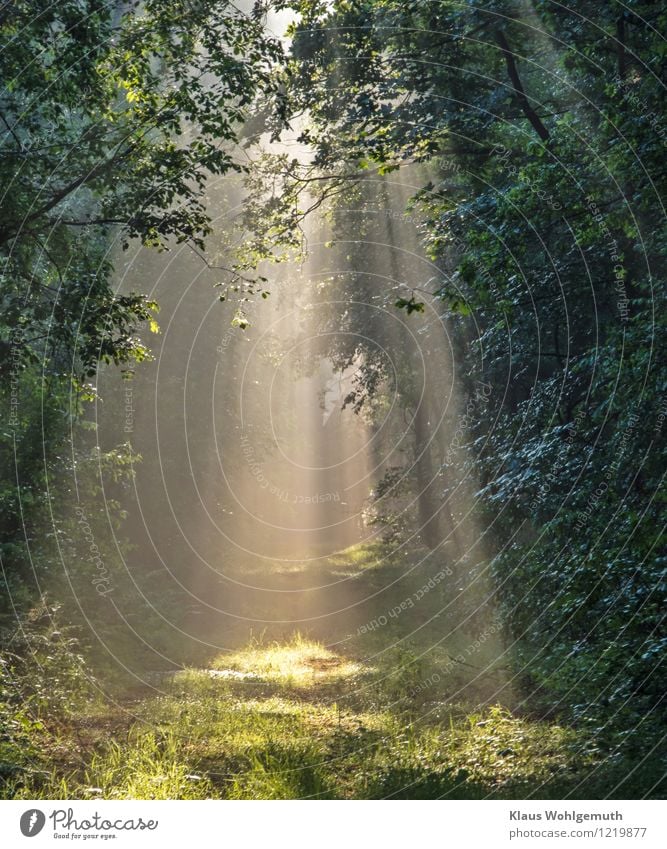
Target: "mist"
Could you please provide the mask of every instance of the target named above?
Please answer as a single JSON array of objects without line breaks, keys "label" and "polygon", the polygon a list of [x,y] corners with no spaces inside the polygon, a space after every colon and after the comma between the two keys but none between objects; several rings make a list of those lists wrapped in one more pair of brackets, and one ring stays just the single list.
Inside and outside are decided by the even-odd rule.
[{"label": "mist", "polygon": [[[110,369],[103,377],[96,412],[105,445],[127,441],[138,456],[132,490],[124,495],[130,549],[123,567],[167,628],[166,635],[141,634],[141,641],[156,649],[155,666],[170,668],[236,649],[252,638],[287,640],[300,633],[338,651],[353,647],[371,662],[416,640],[420,657],[438,650],[446,663],[468,657],[469,647],[484,632],[484,644],[469,677],[483,683],[484,699],[495,700],[508,685],[497,671],[487,680],[484,670],[503,656],[481,519],[477,512],[474,454],[466,444],[466,405],[478,411],[489,401],[481,363],[478,382],[458,380],[446,308],[432,292],[439,269],[423,255],[417,217],[406,212],[408,201],[427,175],[412,165],[388,177],[369,180],[352,206],[314,213],[301,223],[303,251],[294,259],[262,266],[266,296],[220,301],[222,275],[208,266],[230,265],[225,246],[233,242],[244,190],[240,179],[221,180],[207,189],[215,226],[210,242],[222,246],[205,259],[185,246],[160,254],[137,248],[117,264],[119,290],[130,293],[141,284],[160,305],[160,335],[147,337],[155,359],[123,378]],[[423,305],[408,314],[395,302],[413,296]],[[289,139],[271,151],[295,148]],[[299,156],[306,162],[310,152],[299,146]]]}]

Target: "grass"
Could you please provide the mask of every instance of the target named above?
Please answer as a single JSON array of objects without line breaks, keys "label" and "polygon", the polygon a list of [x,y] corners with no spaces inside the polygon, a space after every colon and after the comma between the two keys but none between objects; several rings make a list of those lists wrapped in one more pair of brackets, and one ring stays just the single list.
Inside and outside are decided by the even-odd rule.
[{"label": "grass", "polygon": [[[447,603],[451,586],[443,581],[424,595],[420,588],[440,567],[437,562],[421,565],[421,552],[413,552],[413,559],[385,557],[386,549],[377,544],[358,546],[317,566],[323,577],[342,567],[350,570],[353,594],[374,599],[343,622],[343,632],[326,637],[337,641],[328,647],[314,634],[274,632],[225,654],[197,659],[197,665],[176,673],[158,674],[156,687],[126,689],[112,702],[83,703],[66,720],[25,726],[34,742],[29,755],[21,759],[9,752],[12,770],[0,771],[0,796],[28,799],[213,799],[550,798],[639,798],[652,790],[663,765],[645,761],[634,774],[632,758],[604,758],[593,735],[512,709],[512,696],[496,663],[499,643],[487,639],[470,653],[476,635],[485,633],[483,621],[468,631],[433,615]],[[378,628],[365,626],[421,591],[419,615],[429,625],[414,633],[415,620],[408,607]],[[386,594],[368,593],[389,577],[397,579]],[[304,604],[315,605],[319,597],[306,593]],[[305,585],[314,577],[304,573]],[[283,581],[271,571],[271,580]]]},{"label": "grass", "polygon": [[358,575],[387,565],[388,560],[393,560],[397,557],[391,554],[391,548],[382,542],[372,542],[370,543],[361,543],[350,547],[339,553],[328,558],[328,562],[333,569],[334,574],[345,575]]},{"label": "grass", "polygon": [[473,711],[470,705],[438,702],[438,693],[417,712],[405,710],[388,668],[368,668],[298,634],[285,643],[263,646],[254,641],[244,650],[218,660],[217,668],[252,674],[242,678],[214,676],[209,669],[189,670],[168,679],[161,694],[136,696],[131,706],[138,719],[131,722],[114,715],[114,739],[91,732],[109,718],[97,712],[79,720],[78,733],[63,728],[58,767],[13,789],[15,798],[209,799],[400,798],[561,798],[571,791],[594,799],[607,778],[574,730],[544,721],[515,715],[497,704]]},{"label": "grass", "polygon": [[361,671],[361,666],[328,650],[321,644],[308,639],[297,633],[288,643],[274,642],[266,647],[254,641],[247,649],[235,654],[219,656],[213,663],[213,668],[219,670],[237,672],[247,676],[252,676],[259,680],[299,688],[307,688],[324,681],[330,682],[358,675]]},{"label": "grass", "polygon": [[14,792],[14,798],[111,799],[147,799],[156,800],[209,798],[213,791],[207,778],[190,772],[182,758],[180,741],[174,735],[160,735],[134,727],[122,744],[108,740],[101,752],[92,752],[88,766],[81,772],[62,775],[55,769],[46,781],[30,783]]}]

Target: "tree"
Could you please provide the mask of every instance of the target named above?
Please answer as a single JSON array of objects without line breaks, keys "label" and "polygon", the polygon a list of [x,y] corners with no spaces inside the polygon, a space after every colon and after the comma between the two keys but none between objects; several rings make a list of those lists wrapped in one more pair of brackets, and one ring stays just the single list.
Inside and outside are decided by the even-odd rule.
[{"label": "tree", "polygon": [[0,22],[0,72],[5,83],[0,98],[0,189],[3,199],[3,220],[0,229],[0,284],[3,297],[2,353],[5,364],[45,356],[48,370],[92,377],[98,360],[121,362],[145,358],[147,351],[134,334],[136,326],[150,320],[155,306],[141,294],[116,296],[110,286],[109,246],[117,238],[125,247],[131,238],[164,250],[173,239],[201,249],[210,227],[202,193],[207,178],[244,167],[232,149],[248,107],[259,90],[271,97],[270,66],[280,55],[280,45],[266,35],[261,14],[244,14],[226,0],[150,0],[120,4],[111,0],[70,1],[20,0],[4,5]]},{"label": "tree", "polygon": [[[537,691],[580,720],[628,732],[634,722],[655,722],[661,696],[653,662],[664,641],[664,622],[654,602],[663,595],[658,516],[664,496],[659,470],[665,458],[664,420],[659,403],[667,379],[657,331],[665,312],[663,207],[662,129],[658,117],[664,110],[664,46],[658,33],[666,15],[651,2],[557,4],[536,2],[530,7],[508,0],[480,4],[340,1],[291,3],[301,16],[292,33],[292,110],[309,116],[302,138],[316,150],[310,165],[282,170],[296,199],[302,184],[315,191],[314,168],[328,193],[340,192],[342,182],[359,185],[417,161],[427,165],[428,177],[411,204],[421,217],[425,250],[439,270],[434,291],[447,309],[466,383],[482,378],[492,390],[488,406],[476,410],[465,426],[482,483],[480,494],[497,543],[493,566],[505,610],[507,631]],[[426,298],[401,297],[397,305],[414,314]]]}]

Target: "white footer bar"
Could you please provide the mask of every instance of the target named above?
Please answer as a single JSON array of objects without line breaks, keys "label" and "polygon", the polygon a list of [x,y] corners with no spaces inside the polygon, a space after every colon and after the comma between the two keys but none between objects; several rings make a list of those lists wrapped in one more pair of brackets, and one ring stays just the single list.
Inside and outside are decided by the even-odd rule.
[{"label": "white footer bar", "polygon": [[61,845],[113,846],[121,849],[139,847],[229,847],[235,849],[359,849],[366,846],[381,849],[416,849],[420,847],[528,847],[616,847],[667,848],[667,803],[660,801],[584,801],[567,802],[515,801],[258,801],[254,802],[186,801],[6,801],[0,803],[0,845],[5,849]]}]

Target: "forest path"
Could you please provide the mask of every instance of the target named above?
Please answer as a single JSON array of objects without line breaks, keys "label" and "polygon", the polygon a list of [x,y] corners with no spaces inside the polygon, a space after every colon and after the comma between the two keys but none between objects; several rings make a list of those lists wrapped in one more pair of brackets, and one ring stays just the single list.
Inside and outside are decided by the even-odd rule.
[{"label": "forest path", "polygon": [[473,668],[446,660],[450,651],[441,646],[422,653],[418,644],[397,640],[396,623],[363,636],[382,651],[368,652],[368,641],[350,640],[334,647],[298,632],[278,638],[253,639],[238,650],[221,652],[201,665],[172,672],[155,672],[112,703],[98,704],[60,730],[57,771],[40,791],[46,798],[229,798],[234,799],[361,798],[601,798],[610,793],[613,778],[591,742],[572,729],[510,708],[488,698],[498,691],[498,678],[478,675]]},{"label": "forest path", "polygon": [[108,708],[81,718],[68,732],[67,756],[61,770],[70,776],[59,787],[60,798],[183,798],[283,799],[308,798],[531,798],[596,797],[602,777],[592,756],[573,731],[551,722],[517,716],[497,705],[476,709],[471,704],[438,701],[406,679],[406,667],[371,667],[300,636],[290,641],[263,646],[256,643],[237,653],[220,659],[220,669],[190,669],[164,678],[161,684],[134,692],[114,710]]}]

